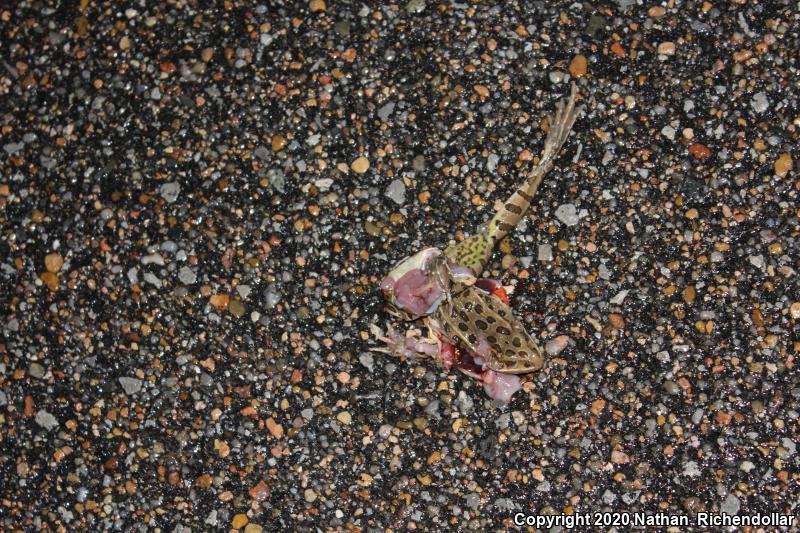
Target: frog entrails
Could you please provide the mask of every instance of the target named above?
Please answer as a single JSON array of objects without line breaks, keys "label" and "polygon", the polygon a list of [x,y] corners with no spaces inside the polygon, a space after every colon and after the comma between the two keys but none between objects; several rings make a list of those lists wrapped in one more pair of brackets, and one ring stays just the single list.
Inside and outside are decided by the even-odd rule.
[{"label": "frog entrails", "polygon": [[425,338],[418,329],[412,328],[403,335],[396,333],[390,325],[386,336],[376,327],[374,331],[378,340],[387,344],[378,351],[409,357],[425,354],[434,357],[447,369],[454,367],[481,382],[489,396],[506,404],[521,385],[518,375],[536,371],[542,367],[544,360],[543,351],[513,314],[502,286],[497,281],[480,277],[488,264],[496,244],[516,227],[526,212],[543,178],[553,167],[556,158],[582,108],[575,106],[576,88],[573,83],[568,102],[559,101],[556,111],[549,121],[550,126],[539,163],[529,172],[524,182],[502,206],[482,231],[444,250],[428,247],[400,262],[383,280],[380,286],[389,305],[389,312],[406,321],[421,322],[429,329]]}]

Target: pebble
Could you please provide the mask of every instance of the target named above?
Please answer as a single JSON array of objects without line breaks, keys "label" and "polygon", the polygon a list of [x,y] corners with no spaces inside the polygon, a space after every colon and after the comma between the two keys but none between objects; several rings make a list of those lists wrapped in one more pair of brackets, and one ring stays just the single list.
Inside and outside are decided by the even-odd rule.
[{"label": "pebble", "polygon": [[702,473],[696,461],[688,461],[683,465],[682,475],[693,478],[702,475]]},{"label": "pebble", "polygon": [[374,356],[369,352],[365,352],[359,355],[359,362],[366,368],[371,372],[373,371],[374,361]]},{"label": "pebble", "polygon": [[324,0],[311,0],[309,3],[309,7],[310,11],[315,12],[320,12],[326,10],[326,4]]},{"label": "pebble", "polygon": [[53,253],[45,255],[45,267],[48,272],[54,273],[58,273],[61,269],[64,263],[64,261],[61,255],[57,253]]},{"label": "pebble", "polygon": [[336,418],[339,422],[343,424],[348,425],[352,423],[352,419],[351,414],[347,411],[342,411],[337,414]]},{"label": "pebble", "polygon": [[578,223],[579,219],[575,205],[569,203],[567,204],[563,204],[558,207],[555,212],[555,215],[557,219],[567,226],[573,226]]},{"label": "pebble", "polygon": [[19,152],[24,148],[24,144],[22,143],[8,143],[4,145],[4,149],[7,153],[11,155],[15,154]]},{"label": "pebble", "polygon": [[769,100],[765,92],[761,91],[755,94],[754,94],[751,100],[751,105],[754,110],[758,113],[765,113],[769,108]]},{"label": "pebble", "polygon": [[657,48],[658,54],[663,55],[674,55],[676,48],[674,42],[667,41],[659,44]]},{"label": "pebble", "polygon": [[629,289],[623,289],[613,296],[609,301],[612,305],[618,305],[622,304],[629,293]]},{"label": "pebble", "polygon": [[31,362],[28,369],[29,376],[39,379],[45,376],[45,368],[40,364],[36,362]]},{"label": "pebble", "polygon": [[178,277],[179,281],[185,285],[189,285],[193,284],[197,281],[197,277],[195,272],[188,266],[184,266],[179,269],[178,273]]},{"label": "pebble", "polygon": [[366,172],[370,166],[369,160],[365,156],[360,156],[352,162],[350,166],[352,170],[358,174],[362,174]]},{"label": "pebble", "polygon": [[172,181],[174,182],[170,182],[162,184],[160,188],[160,194],[163,199],[168,203],[174,203],[178,198],[180,193],[181,187],[178,182]]},{"label": "pebble", "polygon": [[728,494],[724,499],[720,505],[720,512],[730,515],[737,515],[739,512],[741,507],[740,500],[736,496],[732,494]]},{"label": "pebble", "polygon": [[555,338],[547,342],[545,346],[545,350],[549,355],[554,356],[558,355],[562,350],[568,346],[570,338],[566,335],[560,335]]},{"label": "pebble", "polygon": [[537,248],[537,260],[541,262],[552,261],[553,259],[553,253],[552,246],[548,244],[540,244]]},{"label": "pebble", "polygon": [[421,13],[425,10],[426,6],[426,0],[409,0],[406,5],[406,12],[409,14],[416,14]]},{"label": "pebble", "polygon": [[791,456],[795,455],[796,451],[796,443],[786,436],[781,439],[781,445],[787,452],[787,456]]},{"label": "pebble", "polygon": [[404,205],[406,201],[406,187],[403,181],[399,179],[394,179],[389,185],[385,192],[386,197],[393,201],[396,205]]},{"label": "pebble", "polygon": [[661,134],[672,142],[675,139],[676,129],[669,125],[665,125],[661,130]]},{"label": "pebble", "polygon": [[249,517],[245,514],[242,513],[234,515],[232,520],[231,525],[233,529],[242,529],[249,521]]},{"label": "pebble", "polygon": [[283,150],[287,146],[288,142],[286,138],[282,135],[277,134],[272,136],[271,143],[271,149],[275,152],[279,152]]},{"label": "pebble", "polygon": [[243,303],[238,299],[232,299],[229,304],[227,308],[230,313],[234,316],[238,318],[244,316],[246,309]]},{"label": "pebble", "polygon": [[161,280],[153,272],[147,272],[143,274],[144,281],[160,289],[162,286]]},{"label": "pebble", "polygon": [[388,102],[379,108],[377,113],[381,121],[386,122],[393,112],[394,112],[395,104],[394,102]]},{"label": "pebble", "polygon": [[309,503],[313,503],[317,499],[317,495],[315,491],[310,488],[308,488],[304,490],[304,497],[305,501]]},{"label": "pebble", "polygon": [[130,396],[137,393],[141,391],[143,382],[140,379],[128,377],[121,377],[117,379],[123,388],[126,394]]},{"label": "pebble", "polygon": [[272,436],[278,438],[282,437],[284,433],[283,426],[275,421],[274,418],[271,417],[267,419],[266,424],[267,428]]},{"label": "pebble", "polygon": [[59,426],[57,419],[49,412],[43,409],[41,409],[36,413],[35,418],[35,422],[40,426],[44,428],[49,431]]},{"label": "pebble", "polygon": [[774,174],[782,178],[783,178],[792,170],[793,166],[793,161],[791,155],[787,153],[782,153],[776,160],[774,164]]},{"label": "pebble", "polygon": [[269,286],[265,294],[265,305],[267,309],[274,309],[281,299],[281,295],[277,292],[273,286]]},{"label": "pebble", "polygon": [[760,255],[752,255],[748,257],[750,264],[759,269],[764,269],[765,265],[764,258],[763,256],[759,254]]},{"label": "pebble", "polygon": [[571,75],[575,78],[579,78],[585,76],[587,72],[588,68],[588,61],[586,57],[582,54],[578,54],[573,57],[570,63],[569,67],[569,71]]},{"label": "pebble", "polygon": [[161,254],[153,253],[155,254],[150,254],[146,255],[141,258],[141,263],[145,265],[154,264],[162,266],[166,264],[164,259]]},{"label": "pebble", "polygon": [[559,84],[563,82],[567,79],[567,74],[561,71],[556,70],[549,73],[549,77],[550,81],[554,84]]},{"label": "pebble", "polygon": [[497,165],[499,161],[499,155],[492,153],[490,153],[487,158],[487,169],[489,172],[493,172],[497,169]]}]

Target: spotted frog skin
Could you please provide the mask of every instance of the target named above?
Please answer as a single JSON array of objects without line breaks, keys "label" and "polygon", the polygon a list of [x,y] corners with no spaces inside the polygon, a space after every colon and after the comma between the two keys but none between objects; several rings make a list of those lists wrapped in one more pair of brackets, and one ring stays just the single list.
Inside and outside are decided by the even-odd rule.
[{"label": "spotted frog skin", "polygon": [[447,368],[455,367],[481,382],[490,396],[506,404],[520,386],[518,375],[536,371],[542,367],[544,360],[543,351],[513,314],[501,285],[496,281],[480,277],[489,262],[496,244],[515,228],[527,211],[543,178],[553,167],[556,158],[582,108],[575,106],[576,89],[574,83],[567,102],[559,101],[556,111],[549,119],[550,127],[539,163],[529,171],[524,182],[498,210],[483,230],[446,249],[426,248],[400,262],[383,280],[380,287],[389,305],[389,311],[397,317],[410,322],[420,323],[429,330],[426,338],[413,326],[405,335],[398,335],[390,325],[386,336],[376,328],[375,333],[378,339],[387,345],[377,351],[410,357],[424,353],[437,359]]}]

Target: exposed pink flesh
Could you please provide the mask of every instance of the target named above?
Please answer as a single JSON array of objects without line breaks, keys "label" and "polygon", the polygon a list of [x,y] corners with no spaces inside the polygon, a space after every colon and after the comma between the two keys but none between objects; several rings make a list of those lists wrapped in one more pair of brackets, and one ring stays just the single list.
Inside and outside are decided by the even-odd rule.
[{"label": "exposed pink flesh", "polygon": [[453,366],[457,359],[456,348],[455,346],[449,343],[443,341],[441,344],[438,356],[442,364],[445,368],[449,370]]},{"label": "exposed pink flesh", "polygon": [[481,379],[480,377],[482,370],[482,366],[479,366],[475,361],[473,356],[456,347],[453,347],[454,353],[454,366],[467,375],[476,379]]},{"label": "exposed pink flesh", "polygon": [[396,282],[396,280],[390,276],[386,276],[383,280],[380,285],[380,289],[384,291],[388,290],[393,288]]},{"label": "exposed pink flesh", "polygon": [[448,266],[451,274],[455,280],[460,281],[466,281],[475,277],[471,269],[467,267],[454,263],[450,262]]},{"label": "exposed pink flesh", "polygon": [[485,391],[490,397],[503,403],[508,403],[515,392],[521,389],[521,383],[518,375],[499,373],[488,369],[483,372],[481,379]]},{"label": "exposed pink flesh", "polygon": [[486,368],[482,357],[475,354],[467,354],[449,344],[443,343],[442,347],[449,346],[449,353],[455,353],[455,358],[452,364],[459,370],[466,375],[482,382],[482,384],[488,396],[505,404],[509,402],[514,393],[521,389],[521,383],[517,375],[500,373]]},{"label": "exposed pink flesh", "polygon": [[412,338],[406,338],[405,343],[405,348],[415,353],[423,353],[425,354],[434,355],[438,353],[439,349],[438,345],[430,342],[426,342],[421,340],[417,340]]},{"label": "exposed pink flesh", "polygon": [[393,292],[395,300],[402,308],[407,310],[415,315],[421,316],[429,313],[431,308],[442,295],[442,292],[421,269],[411,269],[398,280],[394,283]]},{"label": "exposed pink flesh", "polygon": [[481,278],[476,281],[475,285],[479,288],[490,294],[494,292],[500,285],[499,281],[489,278]]}]

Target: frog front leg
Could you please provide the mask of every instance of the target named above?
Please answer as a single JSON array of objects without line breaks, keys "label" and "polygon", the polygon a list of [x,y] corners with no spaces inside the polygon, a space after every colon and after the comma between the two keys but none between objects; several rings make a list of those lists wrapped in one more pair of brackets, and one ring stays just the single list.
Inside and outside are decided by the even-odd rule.
[{"label": "frog front leg", "polygon": [[371,326],[373,335],[377,341],[384,343],[384,346],[377,347],[373,347],[372,350],[396,356],[410,358],[422,355],[435,356],[440,351],[440,342],[429,334],[423,338],[421,331],[413,327],[409,328],[405,333],[401,333],[395,330],[391,324],[387,324],[387,331],[385,335],[376,325]]}]

